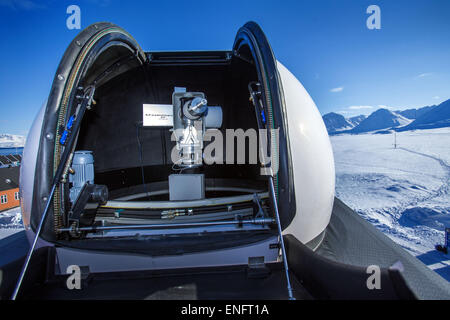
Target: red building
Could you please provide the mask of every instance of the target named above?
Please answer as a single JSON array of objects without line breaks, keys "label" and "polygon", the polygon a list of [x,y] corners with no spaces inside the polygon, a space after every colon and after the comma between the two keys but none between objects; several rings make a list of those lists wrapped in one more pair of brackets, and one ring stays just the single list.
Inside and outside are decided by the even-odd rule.
[{"label": "red building", "polygon": [[19,198],[19,180],[20,166],[13,166],[9,167],[0,168],[0,212],[8,209],[16,207],[20,205]]}]

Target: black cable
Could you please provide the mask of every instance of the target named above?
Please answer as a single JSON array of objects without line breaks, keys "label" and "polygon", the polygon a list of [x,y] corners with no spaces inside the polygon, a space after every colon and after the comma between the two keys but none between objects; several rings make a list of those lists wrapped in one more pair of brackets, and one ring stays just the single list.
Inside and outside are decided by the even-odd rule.
[{"label": "black cable", "polygon": [[[138,148],[140,157],[141,168],[142,182],[144,187],[144,191],[146,194],[147,196],[148,192],[147,187],[145,181],[144,167],[143,160],[143,154],[142,145],[140,141],[139,135],[139,131],[140,123],[136,124],[136,135],[138,144]],[[150,198],[149,196],[149,200],[151,200]]]},{"label": "black cable", "polygon": [[162,149],[162,155],[163,165],[165,166],[167,163],[167,159],[166,152],[167,154],[166,147],[166,141],[164,128],[160,130],[160,134]]}]

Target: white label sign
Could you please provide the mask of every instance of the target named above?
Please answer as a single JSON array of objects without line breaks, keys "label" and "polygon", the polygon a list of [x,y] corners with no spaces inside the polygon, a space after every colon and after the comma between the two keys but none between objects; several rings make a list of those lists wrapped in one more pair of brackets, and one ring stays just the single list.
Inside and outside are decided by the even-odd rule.
[{"label": "white label sign", "polygon": [[173,127],[173,106],[166,104],[143,104],[143,126],[168,126]]}]

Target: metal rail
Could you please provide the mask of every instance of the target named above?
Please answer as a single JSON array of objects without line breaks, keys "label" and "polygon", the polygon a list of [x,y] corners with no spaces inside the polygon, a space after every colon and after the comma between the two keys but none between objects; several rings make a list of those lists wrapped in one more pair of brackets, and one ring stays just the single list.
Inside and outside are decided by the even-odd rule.
[{"label": "metal rail", "polygon": [[284,241],[282,233],[281,225],[278,208],[277,201],[275,195],[273,176],[270,176],[269,181],[270,188],[273,202],[274,204],[274,208],[276,220],[276,224],[277,224],[280,241],[283,260],[284,265],[287,284],[287,288],[290,301],[291,300],[295,300],[295,298],[293,294],[293,290],[290,281],[289,272],[287,258]]},{"label": "metal rail", "polygon": [[95,91],[95,87],[87,88],[82,98],[82,102],[78,105],[76,113],[71,120],[69,119],[68,123],[71,122],[70,127],[67,125],[65,130],[67,141],[65,139],[61,144],[65,145],[64,153],[63,153],[58,167],[53,179],[50,193],[48,196],[46,205],[35,233],[35,236],[26,258],[11,298],[11,300],[15,300],[18,294],[29,265],[31,259],[48,213],[56,188],[61,181],[62,176],[66,167],[66,164],[70,159],[71,152],[76,140],[77,133],[80,127],[85,111],[91,105]]},{"label": "metal rail", "polygon": [[[295,299],[290,281],[290,279],[287,258],[283,236],[278,207],[276,195],[274,185],[274,177],[272,171],[270,167],[271,172],[268,181],[270,189],[270,195],[273,204],[280,242],[287,284],[288,295],[290,300],[295,300]],[[250,99],[253,103],[257,120],[258,128],[262,129],[266,127],[266,122],[263,104],[260,98],[262,94],[261,89],[262,87],[260,83],[256,82],[251,82],[248,84],[248,88],[250,95]],[[256,90],[252,89],[255,85]],[[273,140],[270,140],[272,145]]]},{"label": "metal rail", "polygon": [[107,231],[111,230],[148,229],[157,229],[174,228],[197,227],[209,226],[226,225],[256,224],[260,225],[271,224],[275,223],[275,220],[271,218],[260,218],[258,219],[250,219],[242,220],[224,221],[202,222],[180,223],[151,224],[126,225],[118,226],[119,225],[109,226],[95,226],[72,228],[71,227],[58,229],[61,232],[80,232],[84,231],[88,232]]},{"label": "metal rail", "polygon": [[[252,201],[254,196],[252,193],[247,195],[240,195],[227,197],[209,198],[196,200],[174,201],[124,201],[110,200],[104,205],[100,206],[100,208],[123,209],[133,209],[137,210],[156,209],[173,209],[188,208],[207,207],[240,203]],[[266,192],[258,193],[259,198],[268,198],[268,193]]]}]

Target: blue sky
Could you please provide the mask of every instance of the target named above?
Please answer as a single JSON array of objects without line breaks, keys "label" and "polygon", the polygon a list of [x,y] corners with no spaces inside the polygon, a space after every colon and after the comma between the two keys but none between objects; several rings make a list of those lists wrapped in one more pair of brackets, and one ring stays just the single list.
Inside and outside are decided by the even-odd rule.
[{"label": "blue sky", "polygon": [[[277,58],[296,75],[313,98],[322,114],[332,111],[339,112],[347,116],[372,113],[380,106],[399,109],[436,104],[450,98],[450,1],[360,1],[356,0],[322,1],[233,1],[126,1],[100,0],[71,1],[51,0],[0,0],[0,16],[2,47],[0,51],[0,133],[26,134],[36,114],[48,95],[57,66],[67,46],[79,31],[66,29],[67,6],[74,4],[81,8],[81,29],[97,21],[108,21],[118,24],[132,34],[146,51],[182,50],[230,50],[238,28],[250,20],[258,22],[268,37]],[[381,30],[369,30],[366,26],[366,8],[373,3],[381,8]]]}]

